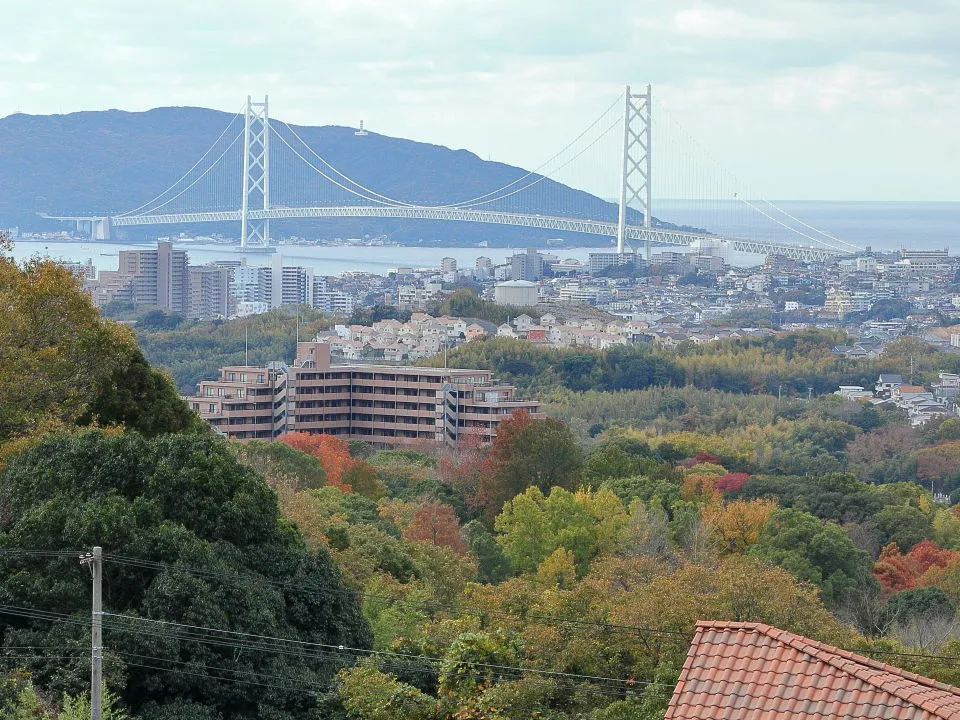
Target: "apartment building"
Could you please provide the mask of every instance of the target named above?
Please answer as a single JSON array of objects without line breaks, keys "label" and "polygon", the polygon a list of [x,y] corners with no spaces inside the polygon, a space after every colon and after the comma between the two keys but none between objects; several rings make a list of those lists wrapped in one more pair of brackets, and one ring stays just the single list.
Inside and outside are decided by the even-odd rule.
[{"label": "apartment building", "polygon": [[186,251],[175,250],[170,241],[159,241],[156,250],[122,250],[119,254],[119,275],[127,278],[126,285],[118,295],[118,298],[145,305],[152,305],[177,313],[185,314],[189,304],[189,290],[188,259]]},{"label": "apartment building", "polygon": [[221,317],[232,317],[236,312],[236,302],[231,292],[233,268],[211,264],[200,266],[192,266],[188,267],[189,287],[189,301],[186,309],[188,319],[207,319]]},{"label": "apartment building", "polygon": [[286,432],[328,433],[346,440],[360,440],[386,445],[453,443],[468,437],[489,443],[495,437],[498,424],[516,410],[523,410],[540,417],[539,402],[518,400],[515,387],[492,380],[490,371],[359,364],[330,364],[330,344],[313,341],[300,343],[293,367],[274,362],[266,366],[234,366],[222,368],[218,379],[199,383],[198,395],[187,399],[193,409],[224,435],[234,439],[275,438]]}]

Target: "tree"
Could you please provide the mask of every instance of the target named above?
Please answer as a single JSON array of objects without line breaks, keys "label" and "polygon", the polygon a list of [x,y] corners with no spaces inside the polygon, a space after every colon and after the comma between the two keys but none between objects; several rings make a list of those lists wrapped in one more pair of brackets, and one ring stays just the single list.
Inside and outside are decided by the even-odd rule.
[{"label": "tree", "polygon": [[476,558],[478,565],[478,581],[482,583],[499,583],[506,579],[511,573],[510,564],[502,548],[480,520],[473,520],[462,527],[462,535],[467,543],[471,554]]},{"label": "tree", "polygon": [[548,497],[537,488],[531,487],[504,505],[503,512],[495,519],[495,528],[499,534],[497,539],[514,568],[521,572],[533,572],[560,547],[571,551],[581,572],[585,571],[588,562],[601,553],[615,551],[622,539],[631,518],[615,494],[605,488],[594,493],[586,491],[571,493],[559,487],[552,488]]},{"label": "tree", "polygon": [[893,542],[884,547],[873,569],[873,574],[888,593],[897,592],[917,587],[929,583],[924,576],[933,568],[946,568],[951,565],[960,564],[960,552],[942,549],[930,540],[924,540],[917,544],[904,555],[897,544]]},{"label": "tree", "polygon": [[930,537],[933,531],[930,518],[917,508],[906,505],[888,505],[871,518],[870,524],[879,537],[881,544],[885,545],[891,542],[896,543],[903,552],[907,552],[923,540]]},{"label": "tree", "polygon": [[280,440],[293,448],[309,454],[320,460],[326,474],[328,484],[347,492],[353,490],[346,483],[343,476],[356,464],[349,451],[349,445],[344,441],[334,436],[325,434],[312,434],[300,432],[292,432],[281,435]]},{"label": "tree", "polygon": [[407,540],[428,542],[435,545],[448,547],[460,555],[466,555],[468,548],[461,535],[458,519],[451,506],[440,503],[429,503],[415,512],[411,523],[404,531],[404,536]]},{"label": "tree", "polygon": [[750,554],[781,566],[789,571],[800,580],[809,582],[819,587],[824,600],[828,605],[836,607],[847,592],[873,582],[870,558],[865,552],[856,548],[848,536],[833,522],[823,523],[813,515],[794,509],[781,509],[772,513],[757,544],[749,549]]},{"label": "tree", "polygon": [[90,298],[69,270],[48,260],[32,260],[20,266],[0,252],[0,384],[0,442],[48,423],[122,423],[149,436],[167,432],[195,431],[204,427],[162,374],[148,367],[128,328],[101,319]]},{"label": "tree", "polygon": [[343,485],[351,488],[354,492],[374,500],[378,500],[387,494],[386,486],[381,481],[376,469],[368,463],[362,460],[354,460],[352,465],[343,473],[341,478]]},{"label": "tree", "polygon": [[254,440],[235,447],[240,461],[262,474],[275,489],[281,482],[288,482],[293,490],[314,489],[322,487],[326,484],[326,474],[322,465],[318,459],[285,443],[271,442],[259,440]]},{"label": "tree", "polygon": [[757,543],[766,524],[776,507],[775,503],[765,500],[755,500],[750,502],[737,501],[721,506],[716,505],[706,507],[703,512],[703,518],[711,527],[715,537],[725,552],[744,552],[751,546]]},{"label": "tree", "polygon": [[579,484],[583,462],[583,454],[568,426],[552,418],[534,419],[525,411],[519,411],[500,423],[479,483],[479,499],[491,517],[498,513],[506,501],[530,487],[546,491],[553,486],[571,489]]},{"label": "tree", "polygon": [[[192,665],[228,668],[227,673],[296,677],[299,685],[325,686],[338,668],[335,662],[313,656],[247,650],[185,639],[173,622],[334,646],[369,647],[369,630],[353,597],[347,591],[326,553],[308,551],[300,534],[279,516],[276,496],[254,471],[238,463],[227,444],[211,436],[165,436],[149,441],[135,434],[106,434],[95,430],[75,436],[51,435],[9,462],[0,476],[0,492],[7,509],[0,523],[0,595],[6,603],[84,617],[89,615],[89,577],[72,556],[41,559],[12,551],[104,546],[104,607],[111,617],[106,665],[132,714],[148,708],[158,718],[171,703],[190,701],[213,712],[244,720],[267,716],[285,720],[302,717],[317,705],[311,697],[279,687],[257,695],[215,677],[164,673],[130,664],[129,659],[145,655],[156,658],[150,664],[169,669]],[[0,644],[77,647],[90,644],[82,624],[52,624],[34,619],[4,616],[0,621]],[[79,695],[87,684],[88,668],[79,654],[76,661],[34,659],[29,666],[39,686],[52,693]]]},{"label": "tree", "polygon": [[431,720],[436,701],[414,687],[400,681],[395,677],[382,672],[373,665],[366,664],[341,672],[338,677],[339,696],[349,718],[356,720]]}]

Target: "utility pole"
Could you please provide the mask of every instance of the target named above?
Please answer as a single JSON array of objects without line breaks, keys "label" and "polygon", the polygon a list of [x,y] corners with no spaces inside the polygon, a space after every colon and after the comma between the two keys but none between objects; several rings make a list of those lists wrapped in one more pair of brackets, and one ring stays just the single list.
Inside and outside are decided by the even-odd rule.
[{"label": "utility pole", "polygon": [[90,565],[92,578],[91,663],[91,720],[102,720],[102,664],[103,656],[102,633],[102,547],[97,546],[92,549],[92,553],[81,556],[80,561],[81,565]]}]

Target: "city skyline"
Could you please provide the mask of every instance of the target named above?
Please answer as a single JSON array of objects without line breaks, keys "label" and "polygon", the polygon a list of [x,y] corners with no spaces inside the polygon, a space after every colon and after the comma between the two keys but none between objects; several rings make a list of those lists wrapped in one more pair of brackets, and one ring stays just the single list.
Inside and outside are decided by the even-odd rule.
[{"label": "city skyline", "polygon": [[69,20],[51,27],[42,10],[24,5],[8,14],[20,31],[0,53],[0,116],[19,111],[41,114],[116,107],[135,111],[163,105],[198,105],[232,111],[246,93],[271,93],[279,115],[295,123],[357,125],[362,118],[371,131],[472,150],[482,157],[534,168],[621,91],[624,82],[655,84],[655,100],[729,170],[772,199],[948,200],[957,197],[957,176],[950,159],[960,147],[960,85],[956,72],[957,3],[933,0],[903,8],[890,2],[692,3],[671,2],[637,9],[620,2],[605,2],[603,12],[569,3],[529,3],[506,14],[499,2],[457,4],[417,0],[400,7],[376,3],[304,2],[278,3],[267,17],[258,8],[214,3],[132,7],[112,2],[63,9]]}]

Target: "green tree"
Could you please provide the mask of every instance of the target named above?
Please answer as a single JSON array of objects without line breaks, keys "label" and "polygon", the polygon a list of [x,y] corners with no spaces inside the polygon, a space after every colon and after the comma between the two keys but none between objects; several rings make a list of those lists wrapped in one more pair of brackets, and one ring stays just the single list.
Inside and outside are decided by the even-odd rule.
[{"label": "green tree", "polygon": [[888,505],[871,518],[869,524],[876,534],[882,547],[893,541],[900,547],[901,552],[906,553],[915,545],[923,540],[931,537],[933,533],[931,519],[918,508],[907,505]]},{"label": "green tree", "polygon": [[394,676],[386,674],[372,665],[362,665],[349,670],[342,671],[339,676],[339,696],[349,718],[357,720],[427,720],[432,717],[436,701],[416,688],[400,681]]},{"label": "green tree", "polygon": [[[181,663],[228,668],[231,675],[263,674],[294,679],[300,685],[326,688],[337,668],[334,662],[314,656],[248,650],[184,638],[173,626],[150,622],[178,623],[329,645],[369,646],[369,629],[325,552],[310,553],[296,529],[280,519],[275,495],[258,474],[240,464],[224,442],[209,436],[165,436],[149,441],[138,435],[108,435],[94,430],[77,436],[51,435],[8,463],[0,478],[0,494],[6,506],[0,516],[0,553],[0,597],[5,603],[83,617],[89,613],[89,579],[72,556],[42,560],[9,551],[103,546],[108,554],[104,566],[104,604],[106,612],[132,619],[109,621],[107,665],[121,681],[123,703],[135,715],[145,708],[162,717],[166,705],[187,701],[240,720],[269,716],[278,720],[301,717],[317,704],[313,697],[278,687],[258,695],[214,677],[160,672],[128,664],[128,659],[145,655],[157,658],[150,664],[177,669]],[[8,645],[83,646],[83,625],[60,625],[27,618],[4,617],[0,623],[0,643]],[[30,668],[39,685],[51,692],[78,695],[89,676],[80,655],[77,661],[34,661]],[[123,558],[136,558],[147,566],[132,564]]]},{"label": "green tree", "polygon": [[618,546],[630,521],[630,517],[617,496],[609,490],[602,489],[594,493],[586,492],[571,493],[559,487],[553,487],[547,497],[535,486],[507,502],[495,521],[499,541],[514,568],[520,572],[533,572],[552,554],[560,548],[571,551],[580,571],[584,571],[589,561],[601,553],[614,551]]},{"label": "green tree", "polygon": [[923,588],[910,589],[897,593],[890,597],[881,610],[879,623],[881,627],[906,626],[915,621],[927,619],[942,619],[949,620],[953,618],[956,612],[956,608],[944,591],[936,587],[921,587]]},{"label": "green tree", "polygon": [[812,515],[795,509],[779,509],[772,514],[757,544],[749,549],[750,554],[778,565],[789,571],[799,580],[809,582],[819,587],[825,603],[836,608],[847,592],[876,583],[871,574],[872,562],[866,552],[858,549],[840,527],[830,522],[824,523]]},{"label": "green tree", "polygon": [[499,583],[506,579],[511,573],[510,561],[506,556],[501,546],[480,520],[473,520],[462,527],[462,534],[468,545],[471,555],[476,558],[478,565],[478,581],[484,583]]},{"label": "green tree", "polygon": [[316,489],[326,485],[326,475],[322,463],[315,457],[305,452],[297,450],[285,443],[254,440],[235,447],[240,461],[263,475],[272,486],[284,481],[291,483],[293,490]]},{"label": "green tree", "polygon": [[6,720],[49,720],[51,716],[38,696],[29,673],[22,669],[15,669],[0,677],[0,715]]},{"label": "green tree", "polygon": [[482,473],[479,486],[479,500],[490,515],[496,515],[507,500],[531,486],[546,492],[553,486],[572,489],[580,483],[583,455],[568,426],[551,418],[533,419],[527,412],[517,412],[500,424]]}]

